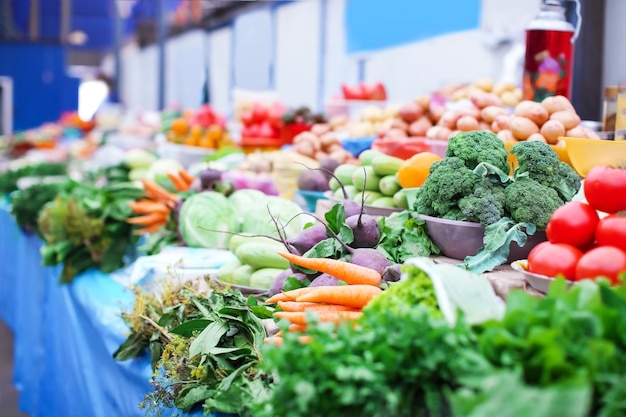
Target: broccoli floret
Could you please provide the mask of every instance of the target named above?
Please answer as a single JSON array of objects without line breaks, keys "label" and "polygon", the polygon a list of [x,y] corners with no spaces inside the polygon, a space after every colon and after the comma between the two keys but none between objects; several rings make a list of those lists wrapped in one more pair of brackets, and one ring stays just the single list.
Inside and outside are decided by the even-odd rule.
[{"label": "broccoli floret", "polygon": [[458,200],[472,193],[476,184],[479,182],[479,177],[476,176],[471,169],[467,168],[461,159],[454,157],[448,157],[436,162],[431,166],[429,175],[417,196],[415,206],[417,212],[421,214],[430,215],[443,218],[451,209],[458,208]]},{"label": "broccoli floret", "polygon": [[479,163],[484,162],[489,163],[497,167],[507,173],[511,172],[508,160],[508,153],[502,140],[492,133],[483,131],[471,131],[469,132],[462,132],[449,139],[446,157],[456,157],[461,159],[469,169],[474,169]]},{"label": "broccoli floret", "polygon": [[580,189],[581,183],[580,178],[576,172],[568,165],[560,160],[559,157],[550,146],[542,142],[536,141],[531,142],[521,142],[511,147],[511,153],[517,157],[518,165],[515,174],[516,176],[522,173],[527,173],[529,178],[533,179],[540,183],[557,191],[561,199],[569,202]]},{"label": "broccoli floret", "polygon": [[510,213],[512,219],[518,222],[524,222],[533,223],[539,229],[545,229],[554,211],[564,203],[555,190],[540,183],[528,177],[524,177],[517,180],[505,188],[505,210]]},{"label": "broccoli floret", "polygon": [[505,188],[499,184],[495,184],[485,179],[478,184],[471,195],[466,196],[459,201],[459,207],[463,215],[467,221],[478,222],[485,226],[492,224],[500,220],[505,213]]},{"label": "broccoli floret", "polygon": [[468,220],[464,214],[458,206],[457,207],[453,207],[444,215],[440,218],[447,220],[462,221],[468,221]]},{"label": "broccoli floret", "polygon": [[555,188],[557,183],[560,161],[559,157],[550,146],[542,142],[536,141],[525,142],[521,142],[511,147],[510,152],[516,156],[518,164],[518,168],[516,169],[516,173],[527,173],[530,178],[548,187]]},{"label": "broccoli floret", "polygon": [[562,161],[559,166],[558,175],[560,179],[557,185],[556,190],[564,201],[571,201],[574,196],[580,191],[581,185],[581,179],[577,172],[569,165]]}]

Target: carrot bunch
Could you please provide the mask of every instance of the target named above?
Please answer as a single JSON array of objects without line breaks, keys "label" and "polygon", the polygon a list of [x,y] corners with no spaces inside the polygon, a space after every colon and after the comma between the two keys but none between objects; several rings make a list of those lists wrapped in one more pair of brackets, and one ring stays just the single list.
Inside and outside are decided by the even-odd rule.
[{"label": "carrot bunch", "polygon": [[195,178],[189,174],[185,169],[181,169],[177,172],[175,171],[171,171],[166,174],[175,187],[177,191],[181,192],[185,192],[189,190]]},{"label": "carrot bunch", "polygon": [[[321,322],[331,322],[337,324],[346,321],[353,321],[361,317],[363,308],[375,297],[382,292],[379,286],[382,276],[375,270],[346,262],[332,259],[320,258],[308,258],[288,253],[281,253],[281,255],[295,265],[305,268],[329,274],[348,284],[341,286],[331,286],[305,287],[277,294],[267,300],[266,304],[276,304],[279,310],[274,313],[275,318],[288,320],[291,324],[287,330],[291,332],[304,332],[307,328],[307,311],[314,312]],[[277,345],[282,345],[282,331],[266,340]],[[308,336],[300,336],[301,342],[305,342],[309,340]]]},{"label": "carrot bunch", "polygon": [[[170,217],[171,212],[181,200],[179,196],[166,190],[154,181],[146,179],[141,180],[147,198],[128,203],[131,210],[140,216],[128,218],[126,222],[133,225],[141,226],[143,227],[132,232],[136,235],[141,235],[147,233],[153,233],[158,231],[160,227],[166,225]],[[185,170],[184,173],[172,174],[173,177],[178,179],[185,184],[186,190],[194,179]],[[183,177],[188,179],[183,181]]]}]

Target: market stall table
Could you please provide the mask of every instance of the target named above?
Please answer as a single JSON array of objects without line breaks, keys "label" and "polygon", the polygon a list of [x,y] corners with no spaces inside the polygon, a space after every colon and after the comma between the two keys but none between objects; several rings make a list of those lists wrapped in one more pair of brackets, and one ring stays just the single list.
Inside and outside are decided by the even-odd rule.
[{"label": "market stall table", "polygon": [[[134,301],[133,295],[121,283],[123,277],[116,278],[93,269],[79,276],[69,285],[58,285],[60,268],[41,267],[40,247],[42,242],[35,236],[29,236],[20,231],[6,206],[0,212],[0,317],[13,330],[15,337],[15,361],[14,382],[20,394],[19,408],[30,416],[53,417],[112,416],[125,417],[145,415],[138,405],[145,395],[152,389],[149,381],[152,374],[148,357],[117,363],[111,355],[125,339],[128,329],[122,319],[120,312],[131,307]],[[176,414],[176,410],[163,410],[164,417]],[[127,270],[120,270],[117,274],[128,274]]]}]

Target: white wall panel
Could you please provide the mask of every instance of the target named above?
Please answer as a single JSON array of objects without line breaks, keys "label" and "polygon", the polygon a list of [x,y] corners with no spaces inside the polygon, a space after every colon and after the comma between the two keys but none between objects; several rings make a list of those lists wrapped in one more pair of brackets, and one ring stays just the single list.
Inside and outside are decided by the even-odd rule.
[{"label": "white wall panel", "polygon": [[158,82],[158,49],[156,45],[152,45],[143,49],[141,54],[140,69],[140,78],[138,81],[141,93],[141,105],[140,110],[150,110],[152,111],[159,110],[158,95],[158,91],[159,87]]},{"label": "white wall panel", "polygon": [[[604,86],[618,85],[622,85],[626,84],[626,54],[623,53],[624,44],[626,44],[626,25],[624,25],[624,17],[626,17],[626,0],[606,0],[605,17],[606,15],[604,38],[605,40],[603,73],[603,80]],[[583,25],[585,24],[583,16]]]},{"label": "white wall panel", "polygon": [[277,39],[276,62],[276,89],[281,100],[288,106],[297,106],[305,104],[311,106],[316,106],[318,94],[319,52],[320,48],[320,7],[319,0],[302,0],[278,8],[276,12],[276,27]]},{"label": "white wall panel", "polygon": [[341,94],[340,88],[342,83],[356,83],[358,80],[358,66],[355,58],[349,58],[346,54],[345,23],[345,0],[327,0],[326,27],[326,33],[325,79],[323,89],[323,101],[330,99],[334,95]]},{"label": "white wall panel", "polygon": [[231,73],[231,50],[232,34],[230,28],[224,28],[214,31],[208,35],[209,44],[208,49],[209,87],[211,104],[215,109],[224,114],[231,114],[230,101],[231,87],[230,83]]},{"label": "white wall panel", "polygon": [[184,108],[197,108],[201,104],[202,96],[202,90],[205,79],[206,53],[207,49],[205,41],[205,36],[203,31],[198,30],[187,33],[172,39],[168,43],[166,61],[167,59],[166,92],[166,105],[176,103]]},{"label": "white wall panel", "polygon": [[417,95],[430,92],[451,82],[466,82],[485,77],[497,77],[496,67],[497,63],[493,54],[481,44],[481,32],[477,30],[451,34],[399,47],[378,52],[369,56],[366,65],[366,81],[383,81],[387,88],[390,102],[404,102],[414,99]]},{"label": "white wall panel", "polygon": [[271,15],[269,8],[261,8],[254,11],[248,12],[236,18],[234,26],[234,63],[235,87],[247,90],[267,90],[270,85],[270,71],[272,56]]}]

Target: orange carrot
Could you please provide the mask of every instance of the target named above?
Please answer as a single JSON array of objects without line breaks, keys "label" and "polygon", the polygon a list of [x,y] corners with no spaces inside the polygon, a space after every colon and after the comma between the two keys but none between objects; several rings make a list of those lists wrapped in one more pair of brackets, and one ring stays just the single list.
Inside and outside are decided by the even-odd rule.
[{"label": "orange carrot", "polygon": [[151,225],[156,223],[160,223],[164,222],[167,218],[165,214],[161,213],[152,213],[142,216],[132,217],[127,219],[126,222],[130,224],[146,226]]},{"label": "orange carrot", "polygon": [[164,223],[155,223],[155,224],[145,227],[141,229],[134,230],[133,233],[135,235],[140,236],[144,234],[153,233],[157,232]]},{"label": "orange carrot", "polygon": [[169,192],[155,182],[147,179],[143,179],[142,182],[146,192],[156,197],[157,200],[162,201],[166,201],[170,200],[176,202],[180,201],[180,197],[176,195]]},{"label": "orange carrot", "polygon": [[278,347],[282,346],[284,341],[282,337],[272,336],[274,337],[265,338],[264,341],[266,343],[271,343]]},{"label": "orange carrot", "polygon": [[316,287],[305,294],[299,295],[296,299],[297,302],[309,302],[334,304],[357,308],[363,308],[373,298],[382,292],[380,288],[368,285],[348,285],[346,286],[324,286]]},{"label": "orange carrot", "polygon": [[352,285],[355,284],[365,284],[374,286],[378,286],[381,281],[381,274],[375,270],[346,262],[332,259],[322,258],[308,258],[289,253],[285,253],[281,252],[280,255],[296,265],[309,269],[329,274],[340,280]]},{"label": "orange carrot", "polygon": [[194,181],[195,180],[193,176],[192,177],[186,169],[182,169],[179,171],[179,175],[183,181],[184,180],[188,185],[191,185]]},{"label": "orange carrot", "polygon": [[288,328],[288,331],[291,332],[304,332],[307,330],[307,326],[306,325],[290,324]]},{"label": "orange carrot", "polygon": [[341,305],[328,304],[312,303],[304,302],[284,301],[279,301],[278,305],[283,311],[290,312],[317,311],[358,311],[358,309]]},{"label": "orange carrot", "polygon": [[169,172],[165,175],[170,179],[178,191],[183,192],[187,191],[189,188],[189,184],[182,179],[176,172]]},{"label": "orange carrot", "polygon": [[290,291],[277,294],[271,297],[264,302],[270,304],[274,304],[280,301],[295,301],[297,297],[316,288],[317,287],[305,287]]},{"label": "orange carrot", "polygon": [[[329,322],[338,323],[345,321],[355,320],[361,317],[362,312],[358,311],[322,311],[315,313],[321,322]],[[294,324],[305,325],[307,324],[307,319],[306,312],[275,312],[274,315],[277,319],[285,319]]]},{"label": "orange carrot", "polygon": [[165,204],[159,202],[155,202],[148,200],[139,200],[141,201],[130,202],[129,206],[133,212],[140,214],[148,214],[156,212],[168,214],[170,210]]}]

